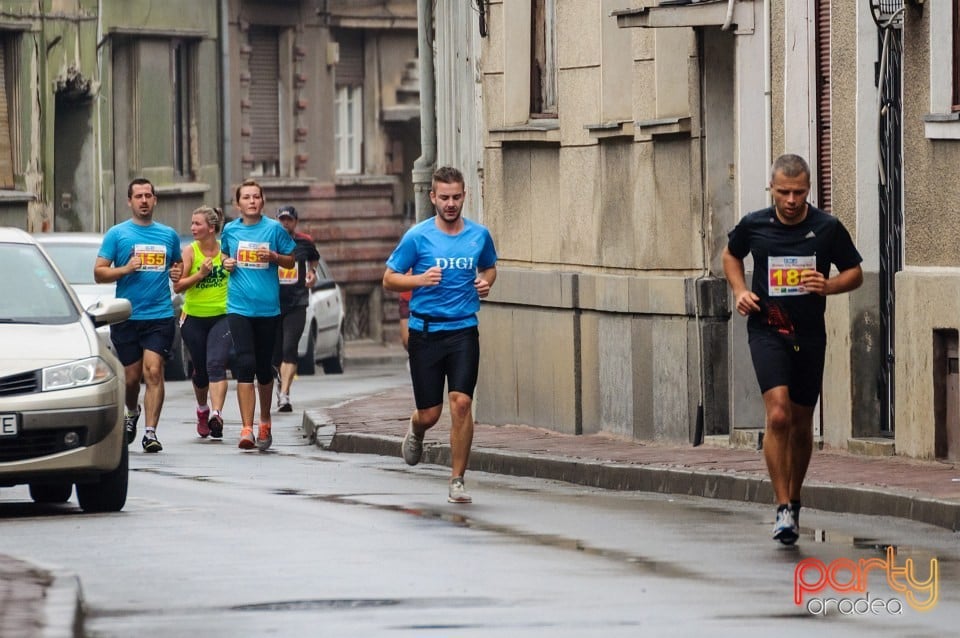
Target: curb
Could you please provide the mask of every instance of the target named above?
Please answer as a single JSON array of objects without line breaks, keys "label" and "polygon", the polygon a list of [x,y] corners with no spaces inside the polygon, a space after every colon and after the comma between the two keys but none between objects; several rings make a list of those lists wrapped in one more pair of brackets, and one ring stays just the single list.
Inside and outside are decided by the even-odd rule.
[{"label": "curb", "polygon": [[[589,461],[545,455],[530,455],[482,447],[471,450],[469,470],[499,474],[547,479],[605,489],[653,492],[748,502],[766,505],[773,504],[772,487],[767,477],[716,471],[692,470],[661,466]],[[905,492],[819,482],[804,484],[804,506],[830,512],[898,517],[955,531],[960,530],[960,503],[921,497]],[[355,433],[335,432],[329,444],[321,447],[340,453],[360,453],[399,457],[402,437]],[[450,446],[442,443],[426,444],[421,462],[450,466]],[[333,424],[324,418],[318,424],[328,427]],[[305,422],[315,415],[305,414]]]},{"label": "curb", "polygon": [[50,567],[0,553],[0,635],[23,636],[39,636],[43,638],[81,638],[84,634],[84,607],[82,590],[79,577],[73,572]]},{"label": "curb", "polygon": [[41,634],[44,638],[80,638],[84,636],[84,609],[82,589],[79,576],[72,572],[60,571],[51,571],[52,582],[45,590],[44,625]]}]

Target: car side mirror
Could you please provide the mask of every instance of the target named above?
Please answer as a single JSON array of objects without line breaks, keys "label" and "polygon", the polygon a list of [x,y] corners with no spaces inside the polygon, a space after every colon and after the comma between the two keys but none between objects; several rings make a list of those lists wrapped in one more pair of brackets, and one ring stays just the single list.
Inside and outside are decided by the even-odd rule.
[{"label": "car side mirror", "polygon": [[91,319],[96,327],[117,323],[128,320],[132,312],[132,307],[129,300],[122,298],[114,298],[112,299],[99,301],[86,309],[86,313]]}]

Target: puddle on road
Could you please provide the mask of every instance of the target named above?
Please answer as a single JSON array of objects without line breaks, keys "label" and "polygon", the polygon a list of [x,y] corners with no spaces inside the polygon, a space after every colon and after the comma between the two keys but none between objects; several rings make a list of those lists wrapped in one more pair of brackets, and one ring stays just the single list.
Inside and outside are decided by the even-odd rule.
[{"label": "puddle on road", "polygon": [[[675,578],[692,578],[723,583],[722,579],[687,569],[677,564],[655,560],[649,557],[624,551],[590,546],[579,539],[550,534],[542,534],[520,530],[507,525],[490,523],[442,509],[412,508],[407,506],[377,503],[361,499],[383,495],[378,493],[330,494],[316,494],[293,488],[276,488],[271,493],[282,496],[298,496],[324,502],[366,507],[383,511],[399,512],[426,520],[439,521],[474,530],[487,532],[516,541],[579,552],[588,555],[621,562],[633,566],[645,572]],[[886,556],[887,547],[892,545],[895,551],[900,552],[901,546],[873,538],[852,536],[815,527],[810,531],[804,531],[803,537],[810,540],[815,544],[826,544],[870,552],[882,557]],[[217,482],[213,478],[203,475],[186,475],[158,468],[141,468],[134,470],[160,475],[203,482]],[[741,516],[740,512],[718,507],[698,507],[701,512],[725,516]],[[791,547],[777,548],[787,550],[779,553],[786,562],[797,560],[797,553],[801,552],[799,544]],[[958,560],[951,556],[938,557],[941,563],[949,563]],[[4,517],[4,504],[0,504],[0,518]],[[537,491],[531,489],[511,487],[520,491]]]},{"label": "puddle on road", "polygon": [[587,555],[616,561],[633,566],[645,572],[667,577],[703,580],[714,580],[711,576],[690,570],[672,563],[654,560],[648,557],[619,550],[594,547],[586,544],[582,540],[556,535],[522,531],[507,525],[486,522],[467,516],[438,509],[416,508],[400,505],[380,504],[361,499],[365,496],[377,496],[373,494],[326,494],[322,495],[312,494],[293,489],[280,489],[272,491],[275,495],[300,496],[327,503],[359,506],[384,511],[397,512],[428,520],[440,521],[461,527],[494,534],[515,541],[549,547],[574,551]]}]

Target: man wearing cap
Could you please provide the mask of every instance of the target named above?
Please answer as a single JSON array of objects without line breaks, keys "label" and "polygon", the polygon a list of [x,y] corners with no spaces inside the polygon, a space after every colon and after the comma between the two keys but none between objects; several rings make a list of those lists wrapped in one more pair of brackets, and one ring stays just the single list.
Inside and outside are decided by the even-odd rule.
[{"label": "man wearing cap", "polygon": [[316,280],[316,270],[319,260],[319,254],[311,236],[297,231],[298,213],[295,207],[289,205],[278,208],[277,219],[294,240],[296,245],[294,252],[295,263],[292,269],[279,268],[281,316],[279,321],[273,360],[274,366],[278,371],[277,406],[279,412],[291,412],[290,389],[297,370],[298,354],[298,344],[305,326],[306,308],[309,301],[309,292]]}]

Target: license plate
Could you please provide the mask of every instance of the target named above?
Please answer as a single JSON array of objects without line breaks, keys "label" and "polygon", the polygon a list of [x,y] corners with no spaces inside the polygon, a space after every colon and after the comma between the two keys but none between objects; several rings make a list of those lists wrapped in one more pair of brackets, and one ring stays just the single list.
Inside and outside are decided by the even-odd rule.
[{"label": "license plate", "polygon": [[0,437],[10,437],[18,435],[18,423],[17,414],[0,414]]}]

